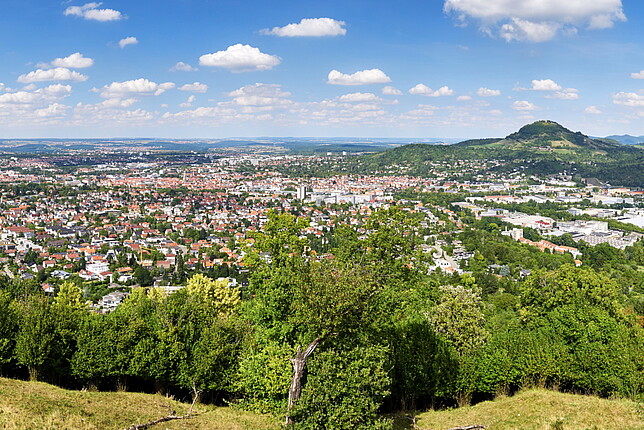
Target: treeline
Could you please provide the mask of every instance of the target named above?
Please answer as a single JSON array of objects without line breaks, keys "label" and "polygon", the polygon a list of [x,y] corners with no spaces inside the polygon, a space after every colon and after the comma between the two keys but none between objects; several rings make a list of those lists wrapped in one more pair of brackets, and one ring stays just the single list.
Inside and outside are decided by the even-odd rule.
[{"label": "treeline", "polygon": [[[530,247],[506,240],[491,223],[461,234],[463,245],[478,252],[463,266],[472,274],[454,275],[427,271],[433,256],[422,252],[418,218],[398,207],[375,212],[364,226],[365,235],[350,227],[336,227],[333,252],[315,257],[301,231],[308,223],[289,214],[272,213],[245,262],[250,272],[250,285],[242,291],[199,274],[189,279],[186,288],[168,296],[158,289],[138,289],[112,313],[104,315],[87,312],[79,287],[65,283],[54,299],[9,288],[0,292],[0,365],[4,375],[29,377],[74,387],[123,388],[169,391],[186,396],[201,394],[206,401],[231,403],[244,408],[288,417],[289,426],[300,429],[367,429],[392,427],[381,412],[461,404],[536,385],[607,396],[636,397],[644,388],[644,336],[640,317],[627,300],[631,291],[594,268],[575,268],[565,256],[534,252]],[[525,280],[518,273],[522,258],[533,271]],[[501,276],[489,265],[508,266]]]}]

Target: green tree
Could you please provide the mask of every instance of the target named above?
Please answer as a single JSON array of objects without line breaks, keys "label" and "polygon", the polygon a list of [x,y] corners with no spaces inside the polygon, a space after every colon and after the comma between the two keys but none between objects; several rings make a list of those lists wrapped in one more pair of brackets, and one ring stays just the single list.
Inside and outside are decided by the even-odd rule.
[{"label": "green tree", "polygon": [[44,375],[44,372],[49,365],[55,345],[55,324],[50,304],[46,298],[39,296],[30,296],[27,301],[21,304],[20,309],[20,326],[16,338],[15,353],[18,363],[27,367],[29,372],[29,376],[31,380],[37,380]]}]

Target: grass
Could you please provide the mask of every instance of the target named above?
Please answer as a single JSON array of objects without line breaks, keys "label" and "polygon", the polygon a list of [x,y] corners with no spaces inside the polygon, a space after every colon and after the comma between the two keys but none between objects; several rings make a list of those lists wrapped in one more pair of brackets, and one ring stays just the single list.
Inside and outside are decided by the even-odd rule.
[{"label": "grass", "polygon": [[[103,430],[124,429],[134,424],[140,424],[168,415],[173,409],[179,416],[188,412],[190,405],[172,400],[163,396],[138,393],[114,392],[86,392],[65,390],[45,383],[29,382],[0,378],[0,429],[46,429],[57,430],[98,429]],[[267,430],[281,428],[275,418],[239,411],[231,408],[202,405],[196,405],[195,410],[198,414],[190,419],[170,421],[151,427],[161,429],[192,429],[237,430]]]},{"label": "grass", "polygon": [[485,425],[491,430],[629,430],[644,430],[644,417],[641,410],[635,402],[624,400],[611,400],[590,396],[567,394],[539,389],[523,391],[512,397],[501,397],[494,401],[488,401],[472,406],[449,410],[425,412],[417,415],[417,426],[422,429],[442,430],[453,427],[478,424]]},{"label": "grass", "polygon": [[[0,378],[0,429],[48,429],[55,430],[99,429],[103,430],[124,429],[134,424],[139,424],[168,415],[172,409],[179,415],[185,414],[189,408],[188,404],[178,402],[159,395],[121,392],[86,392],[65,390],[45,383],[29,382]],[[452,427],[479,424],[485,425],[492,430],[644,430],[644,407],[628,400],[611,400],[590,396],[566,394],[539,389],[522,391],[513,397],[501,397],[494,401],[483,402],[474,406],[448,410],[426,412],[417,415],[417,424],[420,429],[444,430]],[[236,410],[231,408],[197,405],[195,409],[198,414],[193,418],[162,423],[151,429],[272,430],[281,429],[280,420],[270,417]],[[411,429],[411,421],[401,418],[396,421],[396,429]]]}]

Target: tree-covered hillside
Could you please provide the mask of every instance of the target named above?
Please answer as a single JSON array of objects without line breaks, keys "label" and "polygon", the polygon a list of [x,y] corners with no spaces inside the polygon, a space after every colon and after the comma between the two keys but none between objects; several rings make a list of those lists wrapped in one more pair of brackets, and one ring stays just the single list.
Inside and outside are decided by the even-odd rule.
[{"label": "tree-covered hillside", "polygon": [[[464,161],[472,162],[471,175],[484,175],[488,172],[508,172],[521,171],[527,174],[555,174],[565,172],[579,178],[593,177],[614,185],[638,187],[644,186],[644,152],[641,147],[621,145],[606,139],[592,139],[578,132],[574,133],[558,124],[551,121],[539,121],[523,127],[517,132],[502,139],[483,139],[466,141],[450,146],[439,146],[415,144],[407,145],[381,152],[364,156],[359,163],[363,172],[380,172],[393,173],[397,171],[412,175],[423,176],[432,176],[437,163],[455,164]],[[490,162],[497,159],[500,162],[490,166]],[[486,162],[477,168],[476,162]]]}]

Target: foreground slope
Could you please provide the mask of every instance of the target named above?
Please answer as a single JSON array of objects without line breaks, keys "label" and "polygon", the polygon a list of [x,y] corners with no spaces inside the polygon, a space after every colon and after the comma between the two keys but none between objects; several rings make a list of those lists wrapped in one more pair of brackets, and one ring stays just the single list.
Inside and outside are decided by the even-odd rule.
[{"label": "foreground slope", "polygon": [[[160,395],[118,392],[86,392],[65,390],[45,383],[20,381],[0,378],[0,429],[45,429],[68,430],[75,429],[98,429],[102,430],[123,429],[135,424],[141,424],[166,416],[174,409],[179,416],[188,412],[190,405],[174,401]],[[280,428],[274,419],[229,408],[199,405],[194,409],[199,413],[194,418],[165,422],[151,428],[170,429],[262,430]]]},{"label": "foreground slope", "polygon": [[583,429],[621,430],[626,429],[635,430],[644,428],[644,413],[636,403],[628,400],[611,400],[590,396],[576,395],[536,389],[522,392],[514,396],[480,403],[474,406],[451,410],[426,412],[417,416],[417,425],[422,429],[432,429],[436,430],[476,424],[488,426],[489,429],[500,430]]}]

